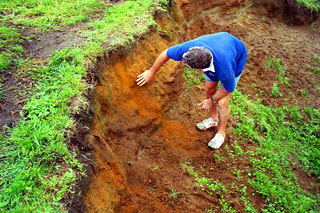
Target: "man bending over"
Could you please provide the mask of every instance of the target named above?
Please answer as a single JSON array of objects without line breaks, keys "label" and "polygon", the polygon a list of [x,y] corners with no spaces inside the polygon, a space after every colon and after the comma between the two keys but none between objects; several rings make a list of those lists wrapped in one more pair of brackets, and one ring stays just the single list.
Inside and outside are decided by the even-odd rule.
[{"label": "man bending over", "polygon": [[[203,100],[199,105],[202,110],[206,110],[210,109],[210,117],[198,123],[196,126],[199,130],[203,131],[213,127],[218,126],[218,131],[211,141],[207,145],[214,149],[220,148],[224,141],[226,129],[230,111],[229,105],[229,101],[231,94],[235,89],[245,66],[247,58],[247,51],[245,46],[237,37],[225,32],[218,33],[205,35],[195,39],[169,48],[160,54],[150,69],[145,71],[137,77],[137,85],[142,86],[151,81],[155,74],[161,67],[166,62],[170,59],[177,61],[182,61],[191,68],[202,70],[204,72],[206,81],[205,84],[205,91],[208,99]],[[219,89],[217,91],[217,87],[220,80],[221,84]]]}]

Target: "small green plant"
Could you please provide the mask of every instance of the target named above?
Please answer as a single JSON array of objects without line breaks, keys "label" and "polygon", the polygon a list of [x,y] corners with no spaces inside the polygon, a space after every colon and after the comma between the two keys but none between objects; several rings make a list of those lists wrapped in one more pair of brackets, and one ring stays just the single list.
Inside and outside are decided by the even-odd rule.
[{"label": "small green plant", "polygon": [[152,168],[151,169],[153,172],[157,170],[159,167],[158,165]]},{"label": "small green plant", "polygon": [[283,96],[279,89],[278,84],[276,83],[274,83],[272,88],[271,95],[275,96],[276,97],[282,97]]},{"label": "small green plant", "polygon": [[182,192],[178,192],[177,190],[173,188],[174,189],[171,189],[168,195],[170,199],[177,199],[180,194],[182,194]]},{"label": "small green plant", "polygon": [[207,213],[215,213],[217,211],[214,211],[214,210],[210,208],[211,209],[206,208],[205,211]]},{"label": "small green plant", "polygon": [[216,153],[212,155],[214,156],[214,158],[219,162],[224,162],[225,161],[225,157],[222,156]]},{"label": "small green plant", "polygon": [[247,186],[242,185],[242,189],[240,189],[241,196],[240,198],[243,202],[245,205],[245,211],[251,213],[256,213],[258,212],[254,207],[253,205],[247,197]]},{"label": "small green plant", "polygon": [[291,86],[290,85],[290,79],[281,75],[282,74],[278,74],[277,76],[277,80],[283,85],[287,87]]},{"label": "small green plant", "polygon": [[279,72],[278,76],[277,74],[277,79],[280,83],[281,84],[287,87],[291,86],[290,85],[290,79],[284,75],[286,75],[286,68],[281,65],[281,59],[278,59],[274,57],[272,58],[267,58],[267,66],[271,68],[276,68]]},{"label": "small green plant", "polygon": [[308,97],[308,90],[309,89],[305,88],[300,90],[300,94],[305,97]]},{"label": "small green plant", "polygon": [[320,96],[320,87],[317,87],[317,91]]},{"label": "small green plant", "polygon": [[312,58],[314,58],[315,62],[320,64],[320,57],[316,55]]},{"label": "small green plant", "polygon": [[234,142],[232,145],[233,149],[234,148],[236,156],[237,155],[243,155],[244,153],[243,149],[241,147],[238,143],[239,142],[235,141]]},{"label": "small green plant", "polygon": [[242,178],[241,174],[241,170],[237,169],[233,169],[232,171],[232,175],[233,173],[236,177],[237,182],[238,181]]},{"label": "small green plant", "polygon": [[268,67],[271,68],[271,67],[273,63],[273,58],[267,58],[266,61]]}]

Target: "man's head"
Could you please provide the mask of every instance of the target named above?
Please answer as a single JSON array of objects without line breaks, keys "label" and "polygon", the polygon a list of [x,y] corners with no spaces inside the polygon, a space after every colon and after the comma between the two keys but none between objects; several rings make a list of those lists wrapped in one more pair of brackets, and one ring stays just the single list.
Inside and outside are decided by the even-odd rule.
[{"label": "man's head", "polygon": [[187,50],[189,51],[185,53],[184,52],[182,61],[188,65],[192,68],[197,69],[204,69],[209,67],[212,59],[212,55],[210,51],[210,50],[207,49],[202,47],[194,47]]}]

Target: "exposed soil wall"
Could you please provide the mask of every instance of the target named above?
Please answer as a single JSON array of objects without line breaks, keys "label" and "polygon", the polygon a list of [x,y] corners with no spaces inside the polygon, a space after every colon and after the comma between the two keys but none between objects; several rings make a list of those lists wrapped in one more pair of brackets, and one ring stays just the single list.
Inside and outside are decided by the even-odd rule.
[{"label": "exposed soil wall", "polygon": [[284,0],[283,14],[284,14],[285,23],[289,25],[302,25],[309,24],[318,20],[319,20],[319,16],[320,17],[318,12],[312,10],[300,5],[294,0]]},{"label": "exposed soil wall", "polygon": [[[94,100],[94,115],[90,134],[86,135],[86,140],[92,151],[94,161],[92,166],[93,174],[90,184],[83,194],[88,212],[201,212],[211,205],[218,205],[217,197],[209,196],[194,187],[193,178],[185,174],[179,167],[179,162],[191,160],[212,169],[216,178],[231,183],[235,178],[212,160],[212,151],[206,147],[207,141],[211,139],[215,130],[199,133],[194,127],[194,123],[208,116],[198,110],[196,104],[205,97],[200,89],[189,90],[182,69],[182,65],[171,60],[161,70],[151,84],[141,88],[136,86],[136,76],[150,67],[158,55],[167,48],[182,41],[188,40],[204,34],[222,31],[230,32],[244,41],[249,51],[248,64],[239,86],[245,92],[254,96],[259,89],[267,92],[272,87],[271,80],[276,78],[276,73],[267,73],[265,62],[266,57],[284,55],[286,63],[293,62],[290,66],[296,69],[302,63],[307,63],[312,60],[308,54],[299,54],[306,51],[311,55],[319,49],[320,40],[319,31],[297,28],[287,28],[283,23],[279,2],[269,1],[230,0],[208,1],[198,1],[180,0],[173,4],[170,13],[159,15],[158,22],[167,33],[153,31],[130,49],[122,49],[108,56],[104,67],[99,71]],[[245,209],[238,194],[233,194],[229,199],[235,209],[241,211]],[[262,207],[264,200],[258,195],[252,198],[257,209]],[[171,199],[168,195],[172,189],[185,193],[178,195],[178,199]],[[231,118],[226,144],[233,140],[232,131],[233,122]],[[293,92],[295,85],[300,85],[300,80],[293,80],[291,86],[285,93]],[[308,77],[308,73],[291,74],[293,79]],[[277,105],[281,100],[274,101],[267,98],[269,104]],[[315,100],[310,102],[314,107],[320,104]],[[317,92],[311,89],[310,95],[316,96]],[[239,163],[239,169],[247,166]]]}]

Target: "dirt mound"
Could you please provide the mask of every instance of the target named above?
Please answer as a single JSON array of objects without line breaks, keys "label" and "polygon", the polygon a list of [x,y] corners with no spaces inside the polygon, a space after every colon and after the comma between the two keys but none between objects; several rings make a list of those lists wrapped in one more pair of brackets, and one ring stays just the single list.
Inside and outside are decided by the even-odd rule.
[{"label": "dirt mound", "polygon": [[[242,91],[254,97],[259,91],[266,93],[264,103],[278,105],[284,99],[270,100],[270,94],[272,83],[276,78],[277,73],[270,70],[266,65],[266,58],[284,56],[283,63],[292,69],[300,70],[300,72],[290,72],[291,86],[282,91],[287,95],[291,92],[297,94],[297,98],[303,100],[298,89],[302,79],[307,79],[309,71],[301,69],[301,64],[312,63],[312,56],[320,50],[320,32],[309,27],[287,27],[282,22],[282,16],[277,16],[275,12],[281,8],[268,1],[259,2],[251,1],[190,1],[178,1],[178,8],[172,8],[171,14],[159,18],[159,22],[168,33],[164,36],[155,31],[130,50],[121,50],[111,56],[102,70],[98,73],[99,77],[94,102],[94,117],[90,135],[85,138],[93,149],[94,160],[92,181],[84,194],[85,203],[89,212],[201,212],[219,204],[219,197],[210,196],[195,186],[194,178],[180,168],[179,163],[188,161],[207,168],[216,180],[222,180],[227,185],[231,185],[236,178],[231,172],[225,170],[225,166],[214,160],[212,151],[207,148],[206,144],[214,134],[214,130],[206,132],[200,132],[195,129],[194,124],[207,116],[198,110],[196,104],[205,97],[203,91],[196,89],[188,89],[181,64],[171,61],[165,65],[152,83],[142,88],[137,87],[135,81],[137,75],[151,66],[158,54],[165,49],[179,42],[191,39],[204,34],[227,31],[244,41],[249,51],[248,63],[239,84]],[[238,212],[244,212],[244,206],[240,199],[240,194],[234,193],[227,199]],[[309,87],[306,81],[301,83],[308,86],[311,105],[319,107],[316,89]],[[265,201],[257,194],[252,199],[256,208],[260,209]],[[227,141],[226,144],[233,142],[231,118]],[[247,166],[245,162],[233,162],[229,160],[227,164],[236,164],[240,170]],[[226,151],[222,149],[214,152],[223,155]]]}]

